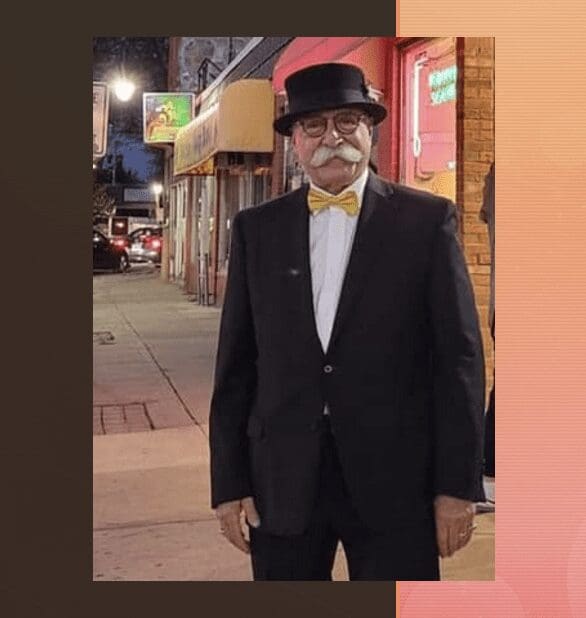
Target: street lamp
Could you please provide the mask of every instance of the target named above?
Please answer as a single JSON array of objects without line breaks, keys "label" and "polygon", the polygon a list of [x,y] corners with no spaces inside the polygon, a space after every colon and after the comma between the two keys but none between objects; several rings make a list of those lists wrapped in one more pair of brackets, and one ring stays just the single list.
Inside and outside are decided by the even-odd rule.
[{"label": "street lamp", "polygon": [[114,91],[118,99],[123,102],[127,102],[131,99],[136,89],[135,85],[131,80],[126,77],[125,70],[127,43],[127,37],[121,37],[122,52],[122,56],[120,64],[121,69],[119,77],[114,81],[113,86]]},{"label": "street lamp", "polygon": [[110,123],[109,127],[110,133],[110,144],[112,145],[111,150],[110,159],[113,163],[111,171],[111,185],[116,185],[116,170],[118,158],[118,148],[121,143],[120,139],[114,137],[114,124]]},{"label": "street lamp", "polygon": [[136,87],[134,83],[123,75],[115,80],[113,85],[114,91],[117,97],[120,101],[125,102],[129,101],[132,97],[136,89]]}]

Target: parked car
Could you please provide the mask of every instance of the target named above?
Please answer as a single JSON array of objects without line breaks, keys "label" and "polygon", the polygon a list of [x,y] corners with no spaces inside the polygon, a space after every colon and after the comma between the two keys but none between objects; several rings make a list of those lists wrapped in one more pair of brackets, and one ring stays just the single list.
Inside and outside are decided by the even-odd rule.
[{"label": "parked car", "polygon": [[129,245],[128,250],[128,254],[130,262],[151,262],[159,265],[161,261],[162,235],[162,231],[161,227],[141,227],[129,234],[128,239]]},{"label": "parked car", "polygon": [[98,229],[93,228],[93,270],[111,270],[115,272],[122,272],[128,269],[130,265],[128,253],[128,239],[125,237],[109,238]]}]

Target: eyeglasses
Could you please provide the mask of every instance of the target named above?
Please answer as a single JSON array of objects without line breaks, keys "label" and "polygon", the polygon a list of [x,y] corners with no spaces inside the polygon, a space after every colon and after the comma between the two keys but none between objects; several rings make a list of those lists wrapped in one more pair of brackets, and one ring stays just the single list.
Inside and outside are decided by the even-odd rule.
[{"label": "eyeglasses", "polygon": [[[363,113],[351,111],[341,111],[334,114],[332,118],[335,127],[338,132],[345,135],[352,134],[357,128],[363,118],[369,119],[368,115]],[[305,134],[310,137],[320,137],[326,132],[328,124],[328,118],[324,116],[316,115],[306,117],[299,120],[298,123],[302,128]]]}]

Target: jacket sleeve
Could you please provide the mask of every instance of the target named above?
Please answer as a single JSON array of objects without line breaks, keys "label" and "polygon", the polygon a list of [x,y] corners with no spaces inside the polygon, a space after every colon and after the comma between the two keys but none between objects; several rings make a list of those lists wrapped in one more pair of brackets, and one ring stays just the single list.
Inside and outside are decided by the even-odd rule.
[{"label": "jacket sleeve", "polygon": [[226,290],[221,319],[210,414],[210,440],[212,508],[216,508],[220,503],[252,495],[250,479],[247,446],[246,426],[256,386],[256,360],[257,354],[247,278],[246,250],[240,212],[233,220],[229,263]]},{"label": "jacket sleeve", "polygon": [[485,388],[483,347],[472,287],[464,257],[457,236],[456,207],[448,201],[443,219],[436,231],[433,247],[428,301],[430,310],[433,339],[432,364],[433,368],[434,446],[435,495],[443,494],[473,501],[485,500],[482,485],[482,444]]}]

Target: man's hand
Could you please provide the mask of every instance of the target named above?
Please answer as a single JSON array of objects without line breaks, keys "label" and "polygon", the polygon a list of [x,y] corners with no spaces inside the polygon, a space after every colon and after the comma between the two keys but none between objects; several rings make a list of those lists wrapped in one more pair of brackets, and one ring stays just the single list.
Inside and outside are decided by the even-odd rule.
[{"label": "man's hand", "polygon": [[475,511],[474,503],[466,500],[444,495],[438,495],[434,502],[437,542],[441,558],[449,557],[468,543],[475,527],[473,523]]},{"label": "man's hand", "polygon": [[237,548],[246,553],[250,553],[249,542],[245,539],[242,528],[241,515],[243,511],[246,519],[251,526],[256,527],[260,526],[260,518],[256,510],[252,497],[246,497],[241,499],[222,503],[216,508],[216,515],[220,523],[220,532]]}]

